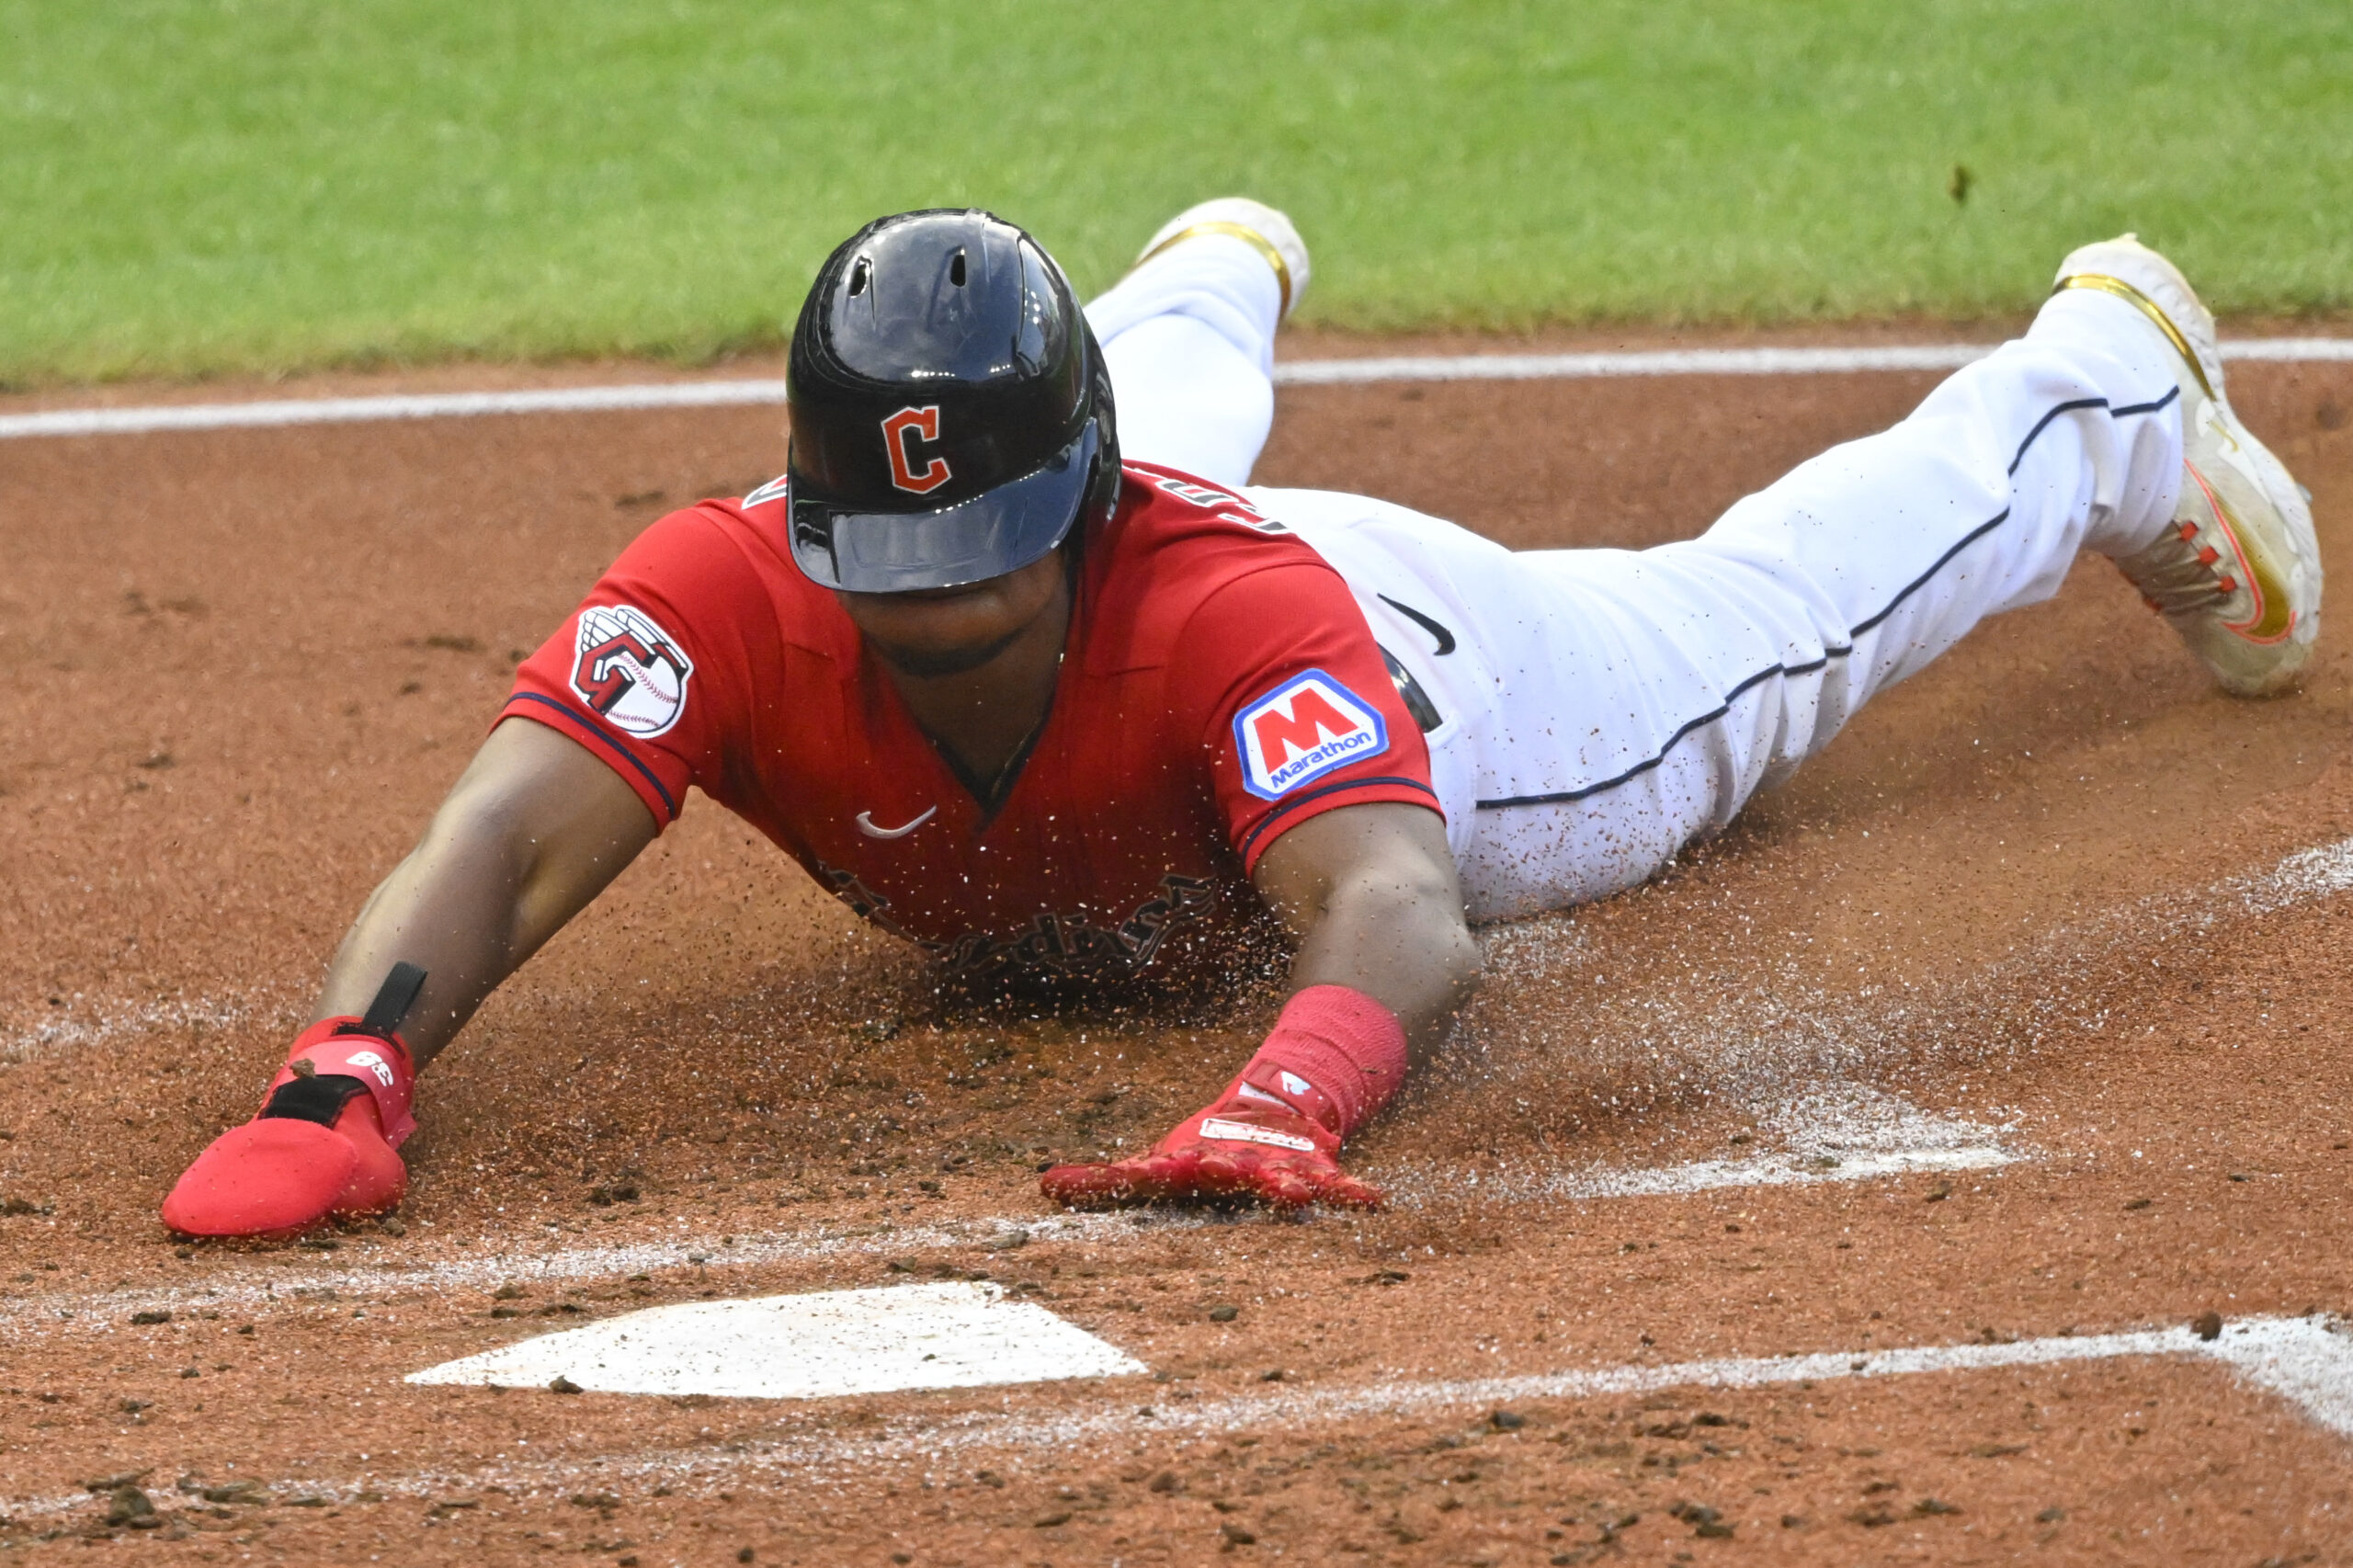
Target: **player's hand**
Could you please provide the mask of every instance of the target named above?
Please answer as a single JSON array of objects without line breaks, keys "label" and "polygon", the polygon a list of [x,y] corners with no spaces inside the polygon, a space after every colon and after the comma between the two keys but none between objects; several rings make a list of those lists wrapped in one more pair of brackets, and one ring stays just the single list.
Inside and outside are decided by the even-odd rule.
[{"label": "player's hand", "polygon": [[1380,1190],[1341,1170],[1337,1158],[1341,1140],[1319,1123],[1283,1105],[1261,1103],[1243,1096],[1237,1085],[1215,1104],[1188,1119],[1141,1156],[1102,1165],[1065,1165],[1044,1172],[1040,1187],[1050,1199],[1073,1209],[1108,1209],[1173,1200],[1254,1199],[1275,1209],[1295,1210],[1317,1204],[1375,1210],[1384,1201]]},{"label": "player's hand", "polygon": [[172,1231],[191,1236],[287,1236],[332,1216],[379,1214],[398,1207],[406,1190],[406,1170],[395,1149],[415,1124],[408,1113],[415,1078],[407,1051],[397,1036],[338,1031],[361,1021],[345,1017],[314,1023],[298,1038],[257,1118],[219,1136],[193,1163],[163,1202],[162,1220]]}]

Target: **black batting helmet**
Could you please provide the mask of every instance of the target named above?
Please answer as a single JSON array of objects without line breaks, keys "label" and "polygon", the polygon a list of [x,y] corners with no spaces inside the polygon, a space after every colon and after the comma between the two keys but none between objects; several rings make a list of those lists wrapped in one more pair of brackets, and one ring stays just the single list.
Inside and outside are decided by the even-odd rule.
[{"label": "black batting helmet", "polygon": [[819,584],[853,592],[883,593],[962,585],[1020,569],[1052,551],[1088,512],[1108,517],[1120,483],[1110,383],[1100,350],[1060,268],[1029,233],[981,210],[903,212],[870,223],[833,253],[818,274],[794,327],[788,370],[790,443],[788,470],[792,555],[803,572]]}]

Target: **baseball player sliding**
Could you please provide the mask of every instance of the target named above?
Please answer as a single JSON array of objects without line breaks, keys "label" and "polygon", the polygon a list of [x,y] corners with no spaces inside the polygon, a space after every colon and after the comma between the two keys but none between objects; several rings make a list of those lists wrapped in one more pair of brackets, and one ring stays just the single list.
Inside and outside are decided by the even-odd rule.
[{"label": "baseball player sliding", "polygon": [[2290,683],[2315,639],[2323,578],[2306,499],[2227,404],[2211,318],[2175,267],[2128,236],[2075,251],[2028,334],[1948,380],[1904,422],[1813,459],[1692,540],[1645,551],[1509,551],[1451,525],[1363,496],[1245,486],[1271,419],[1271,337],[1308,277],[1308,255],[1281,213],[1231,199],[1182,213],[1083,315],[1057,266],[1025,232],[978,210],[902,213],[859,231],[824,263],[790,343],[788,472],[754,493],[672,513],[638,538],[520,672],[504,715],[413,851],[363,908],[257,1117],[207,1148],[163,1204],[169,1226],[194,1234],[278,1233],[400,1202],[415,1078],[491,993],[676,818],[691,785],[756,827],[862,916],[920,946],[962,983],[1104,984],[1218,960],[1271,914],[1292,938],[1289,1000],[1263,1045],[1199,1110],[1136,1158],[1047,1171],[1046,1197],[1074,1207],[1211,1198],[1376,1205],[1338,1155],[1442,1034],[1479,978],[1471,924],[1568,905],[1638,883],[1827,742],[1871,696],[1928,664],[1987,615],[2050,597],[2081,549],[2110,556],[2231,692],[2258,696]]}]

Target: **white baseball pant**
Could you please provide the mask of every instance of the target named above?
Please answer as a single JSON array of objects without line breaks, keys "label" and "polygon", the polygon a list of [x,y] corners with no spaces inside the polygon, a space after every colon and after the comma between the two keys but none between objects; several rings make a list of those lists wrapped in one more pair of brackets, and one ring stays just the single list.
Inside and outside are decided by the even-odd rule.
[{"label": "white baseball pant", "polygon": [[[1820,749],[1872,695],[1929,664],[1985,616],[2051,597],[2081,548],[2118,556],[2143,548],[2171,517],[2182,465],[2176,363],[2166,342],[2133,307],[2103,293],[2075,290],[2050,300],[2027,335],[1950,377],[1901,424],[1825,452],[1733,507],[1699,538],[1649,549],[1510,551],[1448,523],[1370,498],[1324,492],[1252,490],[1262,511],[1296,529],[1348,580],[1378,639],[1432,697],[1445,722],[1429,733],[1433,771],[1472,919],[1506,918],[1603,897],[1649,879],[1688,844],[1724,827],[1750,795]],[[1262,257],[1244,242],[1211,235],[1170,248],[1088,307],[1112,371],[1122,452],[1243,486],[1272,422],[1271,363],[1279,289]]]}]

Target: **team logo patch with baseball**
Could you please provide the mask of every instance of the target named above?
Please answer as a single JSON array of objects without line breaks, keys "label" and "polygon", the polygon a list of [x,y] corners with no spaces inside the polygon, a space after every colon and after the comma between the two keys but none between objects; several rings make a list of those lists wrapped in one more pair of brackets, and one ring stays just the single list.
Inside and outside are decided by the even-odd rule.
[{"label": "team logo patch with baseball", "polygon": [[1315,778],[1354,762],[1382,754],[1389,747],[1385,723],[1378,710],[1324,671],[1311,668],[1245,707],[1234,718],[1234,734],[1245,788],[1259,798],[1274,800]]},{"label": "team logo patch with baseball", "polygon": [[674,639],[647,614],[630,605],[591,607],[579,616],[572,686],[583,702],[619,730],[642,739],[658,736],[672,729],[682,714],[693,665]]}]

